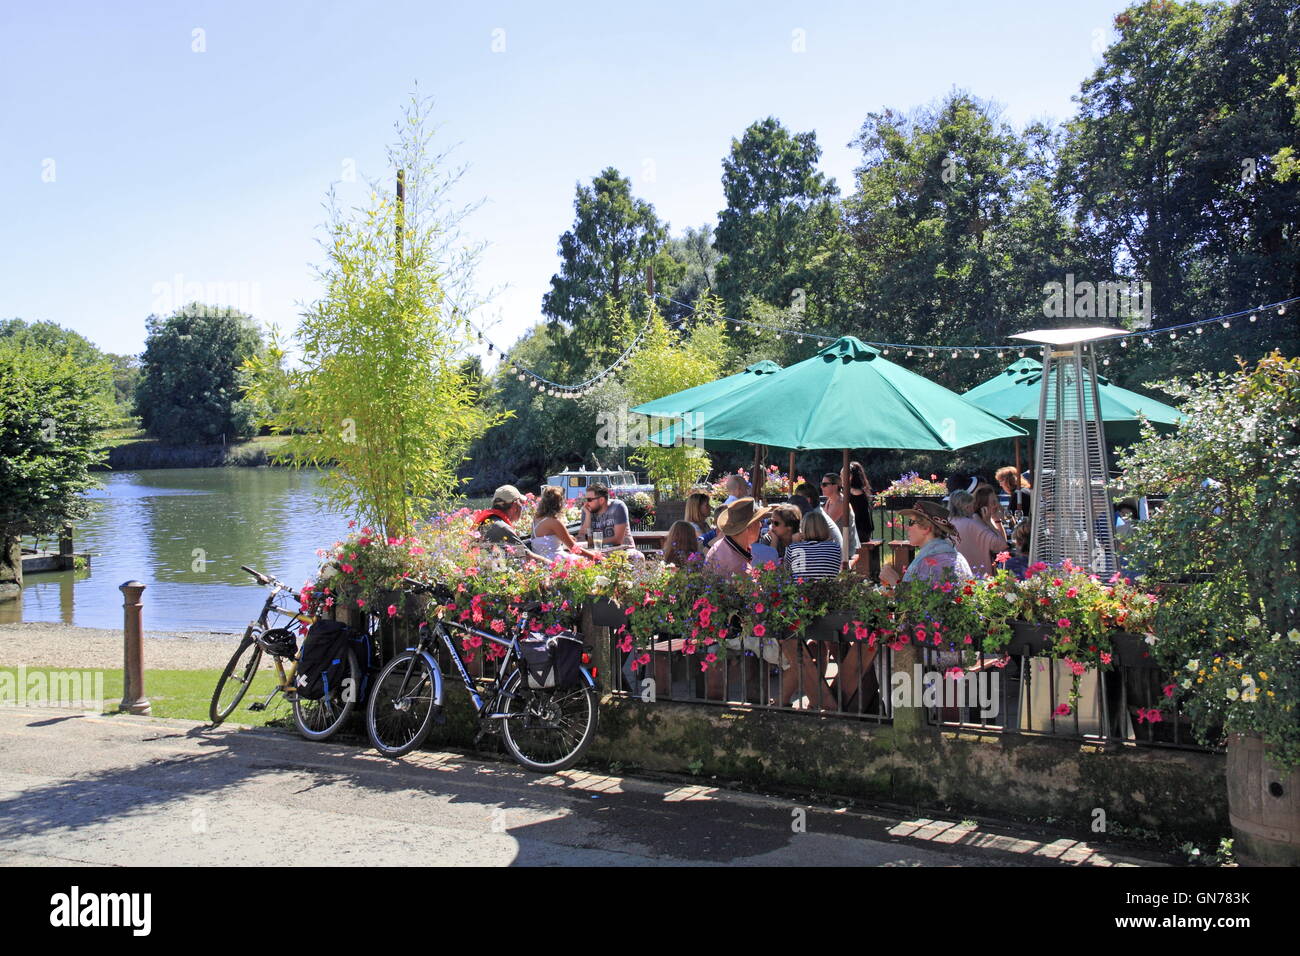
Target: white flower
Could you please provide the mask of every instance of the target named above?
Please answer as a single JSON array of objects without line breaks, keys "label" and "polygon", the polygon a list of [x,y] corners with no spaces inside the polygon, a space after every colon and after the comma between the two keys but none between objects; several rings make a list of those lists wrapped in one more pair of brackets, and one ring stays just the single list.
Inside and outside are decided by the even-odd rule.
[{"label": "white flower", "polygon": [[1200,665],[1199,659],[1194,659],[1189,661],[1187,665],[1187,670],[1195,671],[1199,669]]},{"label": "white flower", "polygon": [[1190,678],[1185,678],[1182,682],[1181,686],[1185,689],[1190,689],[1192,685],[1192,682]]},{"label": "white flower", "polygon": [[1236,688],[1230,687],[1226,693],[1229,700],[1235,701],[1239,698],[1239,694]]},{"label": "white flower", "polygon": [[593,580],[593,587],[600,588],[607,587],[611,584],[610,579],[602,575],[598,575]]},{"label": "white flower", "polygon": [[1149,645],[1154,645],[1157,640],[1156,635],[1152,632],[1147,632],[1144,641]]},{"label": "white flower", "polygon": [[1261,627],[1262,623],[1260,619],[1255,615],[1247,615],[1244,621],[1246,627],[1248,628],[1255,629]]},{"label": "white flower", "polygon": [[1004,593],[1002,596],[1007,603],[1012,604],[1016,603],[1018,599],[1016,595],[1012,593]]},{"label": "white flower", "polygon": [[1287,638],[1294,643],[1300,643],[1300,630],[1294,628],[1287,632]]}]

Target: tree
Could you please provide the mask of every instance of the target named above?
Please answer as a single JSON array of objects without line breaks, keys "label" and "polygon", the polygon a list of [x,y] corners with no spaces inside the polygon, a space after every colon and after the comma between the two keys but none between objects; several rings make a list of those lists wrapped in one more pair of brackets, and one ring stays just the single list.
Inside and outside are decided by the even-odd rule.
[{"label": "tree", "polygon": [[[629,405],[634,406],[721,378],[728,351],[724,329],[718,321],[701,321],[694,323],[689,334],[685,335],[669,329],[656,309],[652,315],[645,339],[625,378]],[[651,482],[682,498],[693,483],[707,476],[711,467],[710,457],[701,449],[693,446],[669,448],[642,441],[630,457],[633,463],[645,469]],[[650,418],[649,428],[666,427],[668,423]]]},{"label": "tree", "polygon": [[656,262],[671,271],[671,259],[658,257],[667,232],[649,203],[632,197],[630,181],[610,166],[597,176],[590,187],[577,185],[574,227],[561,236],[558,251],[562,260],[561,271],[552,277],[550,291],[543,296],[542,310],[549,320],[562,375],[601,365],[627,347],[640,324],[630,317],[646,313],[646,266]]},{"label": "tree", "polygon": [[9,341],[21,347],[42,349],[53,354],[68,355],[84,368],[95,389],[107,399],[129,408],[133,397],[129,394],[123,397],[117,393],[117,370],[120,357],[104,353],[79,333],[48,321],[28,322],[15,318],[0,322],[0,341]]},{"label": "tree", "polygon": [[244,361],[261,353],[262,345],[261,333],[251,317],[231,307],[211,307],[192,302],[165,319],[151,314],[146,321],[146,347],[141,359],[141,375],[136,390],[136,410],[147,433],[168,444],[205,443],[245,438],[254,433],[256,424],[254,407],[244,399],[240,369]]},{"label": "tree", "polygon": [[753,123],[738,141],[733,139],[729,156],[723,160],[723,188],[728,207],[721,211],[714,240],[720,259],[717,268],[718,290],[731,316],[744,316],[750,298],[777,307],[792,307],[822,318],[834,308],[831,284],[834,272],[832,266],[839,230],[834,198],[839,194],[834,182],[815,169],[821,154],[814,132],[791,134],[775,117]]},{"label": "tree", "polygon": [[[477,404],[472,365],[465,363],[471,338],[464,316],[477,304],[473,294],[473,267],[480,247],[463,245],[458,226],[470,207],[451,207],[450,193],[462,171],[449,166],[446,152],[433,154],[428,100],[413,99],[398,128],[398,144],[388,152],[393,171],[404,170],[407,200],[401,205],[384,184],[372,183],[369,203],[348,218],[331,199],[326,264],[317,271],[326,291],[303,315],[296,335],[303,366],[290,372],[291,386],[283,411],[273,417],[274,429],[291,434],[286,450],[299,465],[334,465],[324,476],[324,485],[336,504],[388,537],[405,536],[432,506],[454,499],[461,483],[457,471],[470,444],[498,419]],[[251,397],[270,401],[266,388],[279,378],[265,360],[250,362]]]},{"label": "tree", "polygon": [[[891,110],[869,114],[854,144],[863,151],[863,163],[856,171],[856,192],[845,202],[845,218],[851,243],[841,282],[841,295],[854,306],[843,326],[875,341],[949,344],[996,345],[1031,321],[1041,325],[1044,282],[1064,279],[1072,253],[1069,229],[1050,192],[1054,138],[1050,130],[1035,124],[1021,133],[999,120],[994,107],[956,90],[936,106],[907,115]],[[952,361],[950,353],[930,359],[919,356],[909,366],[953,388],[967,388],[991,371],[996,359]]]},{"label": "tree", "polygon": [[107,405],[100,378],[94,366],[86,366],[71,351],[54,351],[0,337],[0,599],[15,597],[21,584],[21,550],[16,546],[20,535],[50,533],[85,515],[89,506],[82,493],[98,484],[89,471],[104,456],[97,448],[97,433],[107,420]]},{"label": "tree", "polygon": [[677,277],[656,269],[656,287],[666,297],[656,305],[671,324],[676,324],[689,315],[701,297],[715,294],[716,285],[716,270],[720,257],[713,243],[713,229],[708,223],[697,229],[688,227],[683,235],[669,238],[663,250],[665,255],[678,266]]}]

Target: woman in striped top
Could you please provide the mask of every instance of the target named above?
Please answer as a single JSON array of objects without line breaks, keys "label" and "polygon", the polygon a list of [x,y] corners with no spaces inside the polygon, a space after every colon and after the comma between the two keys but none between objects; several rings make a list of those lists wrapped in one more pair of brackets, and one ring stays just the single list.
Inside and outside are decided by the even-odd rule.
[{"label": "woman in striped top", "polygon": [[843,559],[841,545],[832,539],[828,523],[821,511],[812,511],[803,517],[799,539],[786,548],[784,562],[797,579],[810,580],[833,577],[840,573]]}]

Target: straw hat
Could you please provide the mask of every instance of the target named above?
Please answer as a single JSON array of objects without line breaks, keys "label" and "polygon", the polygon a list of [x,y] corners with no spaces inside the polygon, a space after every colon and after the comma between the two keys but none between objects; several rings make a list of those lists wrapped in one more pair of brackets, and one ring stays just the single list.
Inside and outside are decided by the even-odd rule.
[{"label": "straw hat", "polygon": [[897,513],[901,516],[914,517],[925,521],[932,525],[938,533],[945,537],[956,537],[956,530],[951,521],[951,517],[947,508],[935,501],[921,500],[916,502],[915,507],[907,509],[902,509]]},{"label": "straw hat", "polygon": [[740,498],[723,508],[717,519],[718,532],[727,536],[734,536],[742,533],[753,524],[759,521],[771,511],[770,507],[757,507],[753,498]]}]

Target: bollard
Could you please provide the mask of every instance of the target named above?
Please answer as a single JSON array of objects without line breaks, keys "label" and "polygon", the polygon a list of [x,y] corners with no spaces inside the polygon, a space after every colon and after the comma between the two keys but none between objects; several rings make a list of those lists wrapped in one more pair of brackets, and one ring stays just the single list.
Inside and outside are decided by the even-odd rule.
[{"label": "bollard", "polygon": [[142,609],[141,597],[146,585],[132,579],[119,587],[124,596],[124,696],[118,710],[140,715],[151,715],[151,705],[144,692],[143,642],[141,613]]}]

